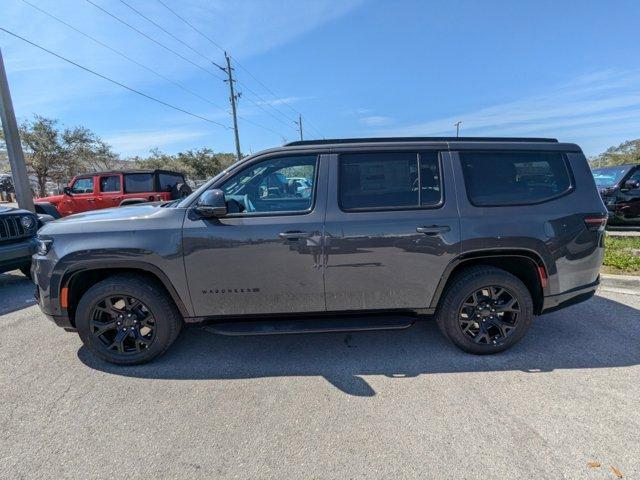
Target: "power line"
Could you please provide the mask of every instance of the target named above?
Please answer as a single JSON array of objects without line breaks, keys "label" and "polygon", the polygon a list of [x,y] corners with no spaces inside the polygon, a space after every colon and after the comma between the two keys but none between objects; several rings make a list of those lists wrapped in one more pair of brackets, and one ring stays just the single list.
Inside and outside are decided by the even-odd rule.
[{"label": "power line", "polygon": [[96,38],[84,32],[56,16],[33,4],[27,0],[21,0],[26,4],[64,25],[74,31],[86,37],[105,48],[146,70],[152,73],[158,77],[170,83],[199,99],[221,110],[226,111],[225,108],[220,106],[192,90],[149,67],[143,64]]},{"label": "power line", "polygon": [[226,129],[230,129],[230,127],[205,117],[191,112],[135,89],[104,75],[67,58],[48,49],[13,32],[2,27],[0,27],[2,31],[60,59],[81,69],[121,87],[129,91],[168,107],[204,121],[214,124]]},{"label": "power line", "polygon": [[[118,17],[95,3],[91,0],[85,0],[89,3],[113,18],[151,41],[157,44],[186,61],[194,65],[217,79],[224,81],[225,79],[212,73],[208,70],[190,60],[138,29]],[[168,32],[163,27],[145,16],[133,8],[129,6],[126,2],[122,2],[137,13],[159,28],[163,31]],[[283,122],[276,117],[258,103],[253,101],[250,97],[248,100],[277,120]],[[214,65],[223,70],[224,68],[211,61]],[[171,33],[172,37],[177,38]],[[168,9],[174,13],[172,9]],[[179,40],[182,43],[186,44],[186,43]]]},{"label": "power line", "polygon": [[186,42],[185,42],[165,28],[161,25],[150,18],[132,6],[124,0],[119,1],[126,6],[138,15],[146,20],[161,30],[172,38],[191,50],[192,51],[209,62],[213,63],[206,55],[199,51],[194,48]]},{"label": "power line", "polygon": [[135,27],[105,9],[91,0],[85,0],[89,3],[114,19],[156,44],[187,62],[203,71],[209,75],[219,80],[223,80],[223,78],[215,74],[209,70],[196,63],[167,46]]},{"label": "power line", "polygon": [[219,49],[224,53],[226,50],[220,45],[201,31],[194,26],[187,20],[176,12],[176,11],[171,8],[162,0],[157,1],[162,5],[174,15],[181,20],[195,31],[202,36]]},{"label": "power line", "polygon": [[258,127],[262,128],[271,132],[278,136],[283,137],[282,133],[265,126],[251,119],[238,115],[238,119],[243,120],[243,121],[254,125]]},{"label": "power line", "polygon": [[[70,24],[51,13],[33,4],[27,0],[21,0],[26,4],[64,25],[70,29],[82,35],[114,53],[139,66],[197,98],[229,114],[229,110],[211,101],[205,97],[177,82],[167,77],[153,69],[130,57],[124,53],[116,49]],[[238,116],[238,118],[255,126],[275,134],[282,137],[281,133],[257,122],[251,119]]]},{"label": "power line", "polygon": [[[223,52],[225,52],[224,48],[214,40],[199,29],[169,6],[162,0],[156,0],[175,16],[208,41],[213,45]],[[276,98],[280,98],[277,94],[270,89],[245,67],[234,58],[235,63],[246,72],[264,88]],[[292,119],[281,112],[268,102],[264,101],[260,96],[242,82],[238,81],[238,83],[261,100],[264,103],[272,107],[276,111],[286,118],[290,122],[296,123],[296,119]],[[289,107],[292,111],[298,115],[301,113],[294,109],[286,101],[282,102]],[[314,130],[322,137],[324,136],[314,126]],[[307,118],[307,122],[313,126]]]}]

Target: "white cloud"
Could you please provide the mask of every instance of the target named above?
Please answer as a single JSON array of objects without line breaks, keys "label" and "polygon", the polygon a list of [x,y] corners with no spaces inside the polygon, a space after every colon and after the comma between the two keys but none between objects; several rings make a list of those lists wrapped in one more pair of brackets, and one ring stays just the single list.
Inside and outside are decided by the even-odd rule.
[{"label": "white cloud", "polygon": [[173,130],[163,129],[155,131],[142,131],[121,133],[117,133],[107,137],[105,141],[112,145],[117,152],[124,156],[143,155],[149,152],[149,150],[155,147],[162,149],[178,144],[182,142],[204,137],[207,133],[206,132],[190,130]]},{"label": "white cloud", "polygon": [[341,113],[348,116],[365,115],[373,112],[373,110],[369,108],[365,108],[359,107],[357,108],[353,108],[345,110]]},{"label": "white cloud", "polygon": [[[350,12],[365,0],[357,0],[300,2],[296,0],[250,0],[239,2],[216,0],[186,0],[175,4],[175,9],[244,64],[247,58],[273,49]],[[28,116],[30,112],[41,112],[55,116],[70,110],[81,111],[80,102],[91,101],[106,95],[124,97],[130,95],[124,90],[80,70],[1,31],[0,38],[18,115]],[[4,27],[55,52],[128,85],[191,110],[201,101],[131,62],[33,8],[19,0],[4,0],[2,15]],[[193,65],[173,55],[88,3],[74,0],[29,0],[35,5],[163,75],[192,89],[207,80],[206,74]],[[115,0],[96,0],[97,4],[148,35],[217,75],[222,75],[207,59],[223,62],[223,53],[154,0],[140,0],[135,7],[208,58],[202,58]],[[209,78],[211,85],[219,84],[219,88],[195,89],[209,100],[226,109],[228,92],[217,78]],[[276,105],[301,98],[288,97],[282,92],[283,97],[273,100],[265,94],[264,99]]]},{"label": "white cloud", "polygon": [[[622,132],[636,131],[635,137],[640,136],[640,71],[617,71],[609,70],[582,76],[542,93],[517,100],[505,102],[476,110],[458,113],[454,115],[376,132],[381,135],[404,135],[409,136],[432,135],[451,135],[455,131],[454,122],[461,120],[461,135],[524,136],[546,136],[559,137],[563,140],[573,141],[594,135],[609,142],[623,141]],[[596,142],[586,141],[590,148],[603,148]]]},{"label": "white cloud", "polygon": [[394,121],[390,117],[384,116],[367,116],[359,119],[359,122],[363,125],[371,127],[390,125]]},{"label": "white cloud", "polygon": [[292,96],[288,97],[277,98],[266,100],[256,102],[261,105],[267,105],[276,106],[288,104],[289,105],[304,100],[312,99],[313,97],[307,96],[309,97],[303,97]]}]

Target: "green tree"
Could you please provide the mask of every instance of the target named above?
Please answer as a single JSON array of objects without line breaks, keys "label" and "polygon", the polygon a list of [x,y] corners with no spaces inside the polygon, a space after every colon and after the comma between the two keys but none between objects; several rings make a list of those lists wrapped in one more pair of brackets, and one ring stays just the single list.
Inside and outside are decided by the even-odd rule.
[{"label": "green tree", "polygon": [[626,164],[635,163],[640,163],[640,139],[631,140],[621,143],[620,145],[611,147],[599,155],[590,159],[589,162],[593,168]]},{"label": "green tree", "polygon": [[20,125],[20,134],[28,171],[35,176],[40,196],[46,196],[46,182],[51,181],[63,183],[79,173],[90,171],[98,171],[115,167],[119,160],[116,154],[112,152],[110,147],[92,132],[84,127],[78,127],[62,129],[57,120],[51,119],[36,115],[32,120],[27,120]]},{"label": "green tree", "polygon": [[177,171],[183,173],[189,178],[196,181],[209,179],[231,165],[235,160],[235,155],[230,153],[216,153],[210,148],[205,147],[195,150],[189,150],[172,155],[163,152],[156,148],[152,149],[147,157],[135,157],[129,160],[138,168],[151,169],[164,169]]},{"label": "green tree", "polygon": [[177,160],[188,167],[192,173],[192,177],[197,180],[202,180],[210,178],[214,176],[234,163],[236,158],[234,154],[228,153],[216,153],[211,149],[206,147],[196,150],[189,150],[177,154]]}]

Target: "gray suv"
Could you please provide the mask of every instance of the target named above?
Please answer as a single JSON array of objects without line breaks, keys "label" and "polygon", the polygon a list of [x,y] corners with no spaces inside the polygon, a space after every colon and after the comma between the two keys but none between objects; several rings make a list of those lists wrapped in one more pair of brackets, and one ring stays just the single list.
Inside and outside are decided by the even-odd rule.
[{"label": "gray suv", "polygon": [[32,269],[41,310],[62,328],[78,332],[86,347],[100,358],[118,364],[144,363],[163,353],[176,338],[183,323],[207,323],[216,332],[233,335],[409,328],[419,316],[434,316],[443,334],[460,349],[476,354],[490,354],[509,348],[524,336],[535,316],[591,298],[598,286],[607,212],[580,147],[549,139],[445,138],[387,138],[295,142],[245,158],[182,200],[82,213],[52,222],[41,229]]}]

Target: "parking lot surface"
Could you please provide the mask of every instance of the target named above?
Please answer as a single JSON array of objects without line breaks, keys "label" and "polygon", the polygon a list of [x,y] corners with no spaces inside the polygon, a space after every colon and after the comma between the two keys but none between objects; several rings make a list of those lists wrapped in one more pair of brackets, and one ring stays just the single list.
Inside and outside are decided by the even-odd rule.
[{"label": "parking lot surface", "polygon": [[[355,478],[485,479],[490,478],[613,479],[612,465],[627,478],[640,478],[640,296],[602,291],[591,301],[538,318],[524,340],[511,350],[495,356],[479,357],[460,352],[441,337],[434,322],[422,322],[405,331],[258,337],[223,337],[199,327],[186,328],[167,354],[151,364],[134,367],[115,367],[92,358],[75,334],[67,333],[45,320],[32,300],[33,286],[18,273],[0,276],[0,478],[208,478],[290,478],[294,479]],[[602,464],[594,469],[586,464],[591,461]]]}]

